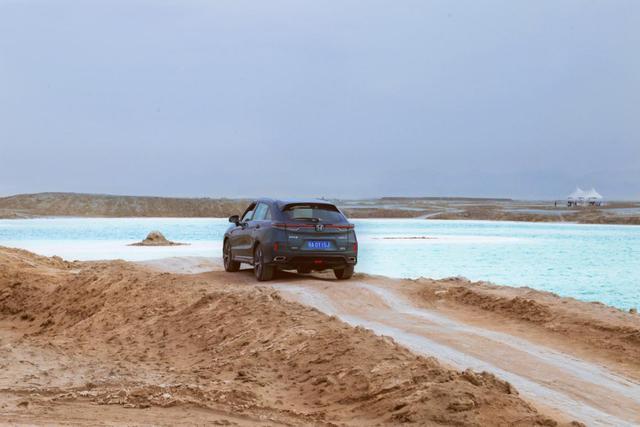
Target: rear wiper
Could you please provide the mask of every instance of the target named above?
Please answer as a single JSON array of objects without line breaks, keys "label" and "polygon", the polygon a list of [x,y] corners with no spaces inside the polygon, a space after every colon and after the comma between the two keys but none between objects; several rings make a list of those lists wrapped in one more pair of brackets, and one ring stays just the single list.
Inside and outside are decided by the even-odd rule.
[{"label": "rear wiper", "polygon": [[321,220],[321,219],[314,217],[299,217],[295,219],[298,220],[310,220],[314,222],[320,222]]}]

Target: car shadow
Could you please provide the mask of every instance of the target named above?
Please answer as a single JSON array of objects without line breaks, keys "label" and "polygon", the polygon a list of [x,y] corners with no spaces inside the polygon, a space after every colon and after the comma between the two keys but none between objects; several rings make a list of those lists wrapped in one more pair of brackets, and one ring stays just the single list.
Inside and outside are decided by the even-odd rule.
[{"label": "car shadow", "polygon": [[278,281],[279,283],[307,281],[315,281],[336,282],[339,280],[334,277],[332,272],[329,271],[325,272],[315,272],[308,274],[300,274],[296,272],[279,270],[276,271],[272,280],[265,282],[258,282],[254,275],[253,268],[243,268],[237,273],[243,275],[248,278],[250,277],[254,279],[257,284],[262,284],[267,285],[273,281]]}]

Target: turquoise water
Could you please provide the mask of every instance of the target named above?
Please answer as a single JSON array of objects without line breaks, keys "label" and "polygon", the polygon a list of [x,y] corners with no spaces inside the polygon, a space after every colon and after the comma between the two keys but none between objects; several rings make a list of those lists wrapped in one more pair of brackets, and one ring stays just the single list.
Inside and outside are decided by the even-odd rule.
[{"label": "turquoise water", "polygon": [[[598,301],[625,309],[640,306],[640,226],[552,224],[476,221],[447,221],[404,219],[372,219],[368,220],[354,220],[360,243],[358,271],[389,276],[414,278],[422,276],[437,278],[457,276],[515,286],[527,286],[589,301]],[[0,245],[24,248],[45,255],[59,255],[68,259],[100,259],[117,258],[140,260],[171,256],[219,256],[222,236],[229,223],[223,219],[175,219],[171,218],[99,219],[53,218],[24,220],[0,220]],[[188,246],[157,248],[130,247],[125,244],[143,239],[148,232],[155,229],[161,230],[170,240],[192,243]],[[428,239],[403,239],[408,237],[428,237]]]}]

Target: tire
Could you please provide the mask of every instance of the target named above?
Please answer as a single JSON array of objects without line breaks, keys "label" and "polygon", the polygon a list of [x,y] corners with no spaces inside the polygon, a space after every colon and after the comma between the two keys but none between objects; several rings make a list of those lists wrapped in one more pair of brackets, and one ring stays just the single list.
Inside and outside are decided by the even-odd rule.
[{"label": "tire", "polygon": [[298,267],[297,270],[298,274],[307,274],[311,273],[311,268],[309,267]]},{"label": "tire", "polygon": [[239,271],[241,263],[232,259],[231,250],[230,244],[228,240],[225,240],[223,247],[223,259],[224,267],[225,271],[230,272],[235,272]]},{"label": "tire", "polygon": [[338,280],[344,280],[349,279],[353,276],[354,272],[354,265],[350,264],[342,268],[336,269],[334,269],[334,273],[335,275]]},{"label": "tire", "polygon": [[258,281],[268,281],[272,279],[274,275],[275,270],[273,266],[264,263],[264,256],[262,248],[259,244],[254,251],[254,274]]}]

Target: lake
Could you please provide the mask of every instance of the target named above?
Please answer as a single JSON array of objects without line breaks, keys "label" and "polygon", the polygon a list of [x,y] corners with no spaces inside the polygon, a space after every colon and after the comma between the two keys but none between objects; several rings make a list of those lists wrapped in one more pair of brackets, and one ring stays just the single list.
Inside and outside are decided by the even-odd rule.
[{"label": "lake", "polygon": [[[463,276],[473,280],[484,280],[511,286],[527,286],[589,301],[596,301],[626,309],[640,305],[640,226],[596,225],[486,221],[456,221],[409,219],[353,219],[359,239],[359,261],[356,271],[402,278]],[[227,219],[189,218],[43,218],[23,220],[0,220],[0,245],[23,248],[44,255],[57,255],[70,260],[120,259],[143,260],[173,256],[220,256],[222,235],[228,226]],[[126,244],[142,240],[150,230],[159,230],[170,240],[191,244],[188,246],[162,247],[131,247]]]}]

